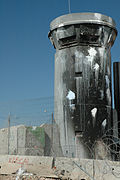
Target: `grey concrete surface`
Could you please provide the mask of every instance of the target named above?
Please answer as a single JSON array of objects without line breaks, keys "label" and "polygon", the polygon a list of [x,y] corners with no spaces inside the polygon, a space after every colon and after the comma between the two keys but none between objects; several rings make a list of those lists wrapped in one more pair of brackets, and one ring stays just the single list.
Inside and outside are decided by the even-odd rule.
[{"label": "grey concrete surface", "polygon": [[11,174],[13,173],[17,174],[17,170],[21,168],[25,169],[27,172],[32,173],[38,175],[40,175],[40,177],[55,177],[60,179],[83,180],[81,179],[88,180],[118,180],[120,177],[119,173],[120,171],[120,162],[111,161],[105,160],[91,160],[87,159],[71,158],[60,158],[33,156],[22,156],[4,155],[0,155],[0,174]]},{"label": "grey concrete surface", "polygon": [[39,127],[27,127],[23,125],[15,126],[3,129],[0,129],[0,145],[1,143],[0,150],[0,154],[19,155],[47,156],[55,156],[53,157],[59,156],[63,156],[60,144],[60,136],[58,126],[54,123],[52,124],[46,124],[42,125]]},{"label": "grey concrete surface", "polygon": [[[20,126],[15,126],[3,129],[0,129],[0,149],[0,154],[4,154],[17,155],[15,154],[24,155],[44,155],[44,138],[45,134],[43,131],[43,136],[40,136],[40,134],[36,134],[37,132],[35,131],[37,130],[32,127],[26,127],[22,125],[18,125]],[[35,127],[41,129],[43,128],[37,127]],[[43,143],[42,145],[41,141],[42,139]]]}]

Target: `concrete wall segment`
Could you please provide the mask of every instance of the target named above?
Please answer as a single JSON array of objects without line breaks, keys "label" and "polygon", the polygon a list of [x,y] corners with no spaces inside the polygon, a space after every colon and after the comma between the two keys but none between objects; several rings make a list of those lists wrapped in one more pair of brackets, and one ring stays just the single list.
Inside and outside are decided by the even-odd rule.
[{"label": "concrete wall segment", "polygon": [[29,172],[34,174],[38,174],[42,176],[47,177],[51,175],[61,179],[69,179],[76,180],[80,179],[91,180],[108,180],[108,178],[111,180],[118,180],[120,177],[119,173],[120,171],[120,162],[111,161],[105,160],[92,160],[88,159],[70,158],[54,158],[54,164],[53,161],[53,157],[44,157],[36,156],[38,157],[32,156],[20,156],[6,155],[4,156],[0,155],[0,174],[9,174],[16,173],[16,172],[21,166]]}]

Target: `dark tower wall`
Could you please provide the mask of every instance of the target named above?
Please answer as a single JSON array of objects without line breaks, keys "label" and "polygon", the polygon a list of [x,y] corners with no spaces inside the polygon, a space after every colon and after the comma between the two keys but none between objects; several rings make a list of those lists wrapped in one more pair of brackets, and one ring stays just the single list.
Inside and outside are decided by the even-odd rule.
[{"label": "dark tower wall", "polygon": [[73,157],[76,156],[84,158],[89,158],[91,153],[88,152],[88,149],[91,148],[91,144],[95,143],[96,141],[100,141],[105,131],[111,128],[111,110],[112,104],[111,95],[112,97],[111,88],[111,53],[110,51],[116,37],[117,32],[116,31],[114,21],[109,17],[100,14],[94,13],[80,13],[76,14],[71,14],[60,17],[54,20],[51,24],[51,30],[49,36],[53,44],[56,49],[55,60],[55,120],[60,130],[60,140],[64,156],[68,155]]},{"label": "dark tower wall", "polygon": [[120,122],[119,124],[120,120],[120,62],[114,62],[113,65],[114,81],[114,108],[117,112],[117,119],[118,123],[119,133],[120,135]]}]

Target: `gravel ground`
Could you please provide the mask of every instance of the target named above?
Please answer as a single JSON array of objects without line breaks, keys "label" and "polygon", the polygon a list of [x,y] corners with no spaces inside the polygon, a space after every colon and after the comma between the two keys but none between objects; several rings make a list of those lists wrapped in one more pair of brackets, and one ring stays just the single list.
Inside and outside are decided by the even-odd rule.
[{"label": "gravel ground", "polygon": [[[21,177],[17,179],[17,176],[15,175],[6,175],[8,176],[4,175],[0,175],[0,180],[56,180],[56,178],[45,178],[38,176],[32,175],[34,176],[27,176],[29,177],[25,176]],[[58,178],[57,180],[59,180]]]}]

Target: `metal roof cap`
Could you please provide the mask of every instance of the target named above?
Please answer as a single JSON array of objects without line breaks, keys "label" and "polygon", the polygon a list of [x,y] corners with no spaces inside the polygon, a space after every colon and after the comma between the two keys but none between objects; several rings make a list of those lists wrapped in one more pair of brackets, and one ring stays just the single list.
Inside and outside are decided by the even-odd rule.
[{"label": "metal roof cap", "polygon": [[53,31],[54,29],[68,25],[79,24],[96,24],[103,25],[111,27],[116,30],[116,26],[115,22],[111,17],[104,15],[103,15],[99,13],[71,13],[73,14],[69,14],[58,17],[51,22],[50,26],[50,30]]}]

